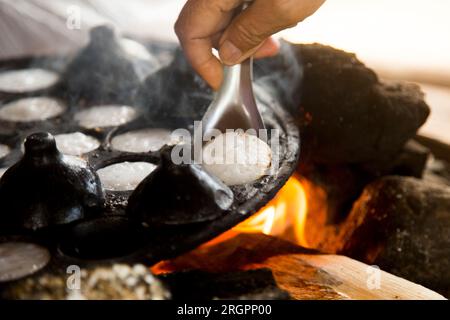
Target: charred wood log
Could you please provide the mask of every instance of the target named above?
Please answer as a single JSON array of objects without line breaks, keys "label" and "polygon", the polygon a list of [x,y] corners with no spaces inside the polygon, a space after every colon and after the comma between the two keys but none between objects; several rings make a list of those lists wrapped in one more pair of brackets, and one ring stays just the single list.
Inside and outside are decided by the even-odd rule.
[{"label": "charred wood log", "polygon": [[436,290],[444,292],[450,289],[450,187],[412,178],[389,176],[381,179],[367,186],[360,198],[355,204],[347,220],[341,227],[340,241],[343,245],[342,253],[370,264],[375,264],[392,273]]},{"label": "charred wood log", "polygon": [[[326,46],[316,44],[312,45],[292,45],[304,70],[299,122],[302,133],[302,159],[298,172],[322,192],[327,207],[309,211],[308,218],[311,222],[309,228],[317,229],[317,239],[311,239],[313,244],[324,250],[334,252],[339,248],[340,243],[333,240],[340,232],[332,225],[343,221],[367,184],[384,175],[400,175],[421,177],[429,156],[429,151],[412,139],[429,114],[429,108],[423,100],[423,94],[417,86],[403,83],[382,83],[374,72],[358,60],[355,55]],[[320,228],[327,228],[332,237],[320,237]]]},{"label": "charred wood log", "polygon": [[237,271],[222,273],[210,273],[196,270],[192,271],[170,273],[162,276],[161,279],[168,287],[174,300],[210,300],[214,299],[265,300],[286,300],[290,298],[289,294],[277,286],[272,273],[270,269],[254,269],[256,270]]},{"label": "charred wood log", "polygon": [[[319,254],[311,250],[305,249],[285,241],[260,234],[233,234],[229,231],[230,238],[221,242],[204,246],[173,260],[162,262],[152,268],[152,272],[161,273],[185,270],[200,270],[212,273],[230,272],[240,270],[251,270],[265,268],[271,270],[278,287],[288,292],[293,299],[330,299],[334,300],[353,299],[443,299],[440,295],[425,288],[357,261],[343,256]],[[376,289],[369,284],[371,274],[376,274],[375,278],[380,277],[379,287],[375,282]]]},{"label": "charred wood log", "polygon": [[430,155],[430,150],[411,138],[405,145],[401,151],[393,157],[385,162],[369,163],[362,165],[362,169],[373,177],[378,177],[386,175],[394,175],[409,176],[418,178],[422,178],[423,173]]},{"label": "charred wood log", "polygon": [[419,87],[412,84],[389,82],[381,82],[375,73],[358,60],[355,55],[318,44],[312,45],[295,45],[295,50],[304,67],[304,74],[300,115],[300,124],[303,135],[303,161],[331,164],[354,163],[375,163],[379,161],[384,163],[399,153],[406,142],[414,136],[417,130],[426,120],[430,111],[424,100],[424,96]]},{"label": "charred wood log", "polygon": [[[297,172],[315,186],[323,191],[323,195],[321,201],[326,202],[327,207],[325,212],[312,208],[309,212],[309,219],[317,219],[327,224],[334,224],[342,222],[349,214],[354,202],[358,199],[366,185],[380,177],[386,175],[394,175],[409,176],[421,178],[425,169],[428,159],[430,155],[430,151],[414,140],[410,140],[397,155],[388,161],[383,163],[379,162],[375,164],[327,164],[300,162]],[[318,196],[313,189],[309,193],[313,201],[318,201]],[[325,217],[317,217],[317,214],[325,214]]]}]

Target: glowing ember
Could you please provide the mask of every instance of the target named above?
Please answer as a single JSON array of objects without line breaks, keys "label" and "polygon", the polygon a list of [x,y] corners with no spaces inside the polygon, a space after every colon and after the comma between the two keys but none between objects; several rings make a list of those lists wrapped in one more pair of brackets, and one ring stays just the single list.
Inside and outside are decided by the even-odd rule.
[{"label": "glowing ember", "polygon": [[305,225],[308,208],[307,203],[307,199],[305,189],[302,184],[301,178],[293,176],[288,180],[286,184],[268,204],[259,212],[247,220],[236,226],[232,231],[244,233],[262,233],[286,239],[297,243],[305,247],[309,247],[305,238]]},{"label": "glowing ember", "polygon": [[293,175],[286,183],[283,187],[271,201],[257,213],[248,219],[226,232],[204,244],[200,247],[208,247],[224,241],[236,236],[240,233],[261,233],[281,238],[307,248],[311,247],[308,243],[305,230],[309,210],[308,205],[309,192],[311,183],[300,177]]},{"label": "glowing ember", "polygon": [[[305,227],[309,209],[308,208],[307,200],[311,196],[315,197],[316,190],[311,189],[312,184],[305,179],[294,175],[287,182],[284,186],[270,202],[256,214],[233,228],[197,248],[194,252],[204,252],[201,250],[207,250],[211,247],[235,237],[241,233],[262,233],[281,238],[307,248],[310,247],[305,236]],[[162,274],[174,271],[168,261],[163,261],[151,267],[153,274]],[[313,203],[311,209],[316,209]],[[234,248],[229,249],[234,251]],[[314,193],[312,196],[310,192]]]}]

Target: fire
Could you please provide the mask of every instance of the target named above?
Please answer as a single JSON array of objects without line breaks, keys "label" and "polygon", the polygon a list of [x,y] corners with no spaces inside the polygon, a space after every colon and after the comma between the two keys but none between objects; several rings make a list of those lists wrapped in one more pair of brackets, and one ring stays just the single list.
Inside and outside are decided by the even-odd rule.
[{"label": "fire", "polygon": [[251,217],[233,228],[204,244],[199,247],[202,248],[209,247],[230,239],[241,233],[261,233],[292,242],[305,248],[318,249],[324,252],[335,253],[338,251],[342,242],[338,240],[340,236],[338,225],[328,224],[329,209],[328,205],[329,201],[327,192],[323,187],[309,179],[294,174],[267,205]]},{"label": "fire", "polygon": [[303,179],[294,175],[289,179],[285,185],[269,203],[257,213],[247,220],[234,227],[232,231],[243,233],[263,233],[269,235],[276,236],[296,243],[307,248],[308,246],[305,235],[305,226],[308,209],[306,190]]},{"label": "fire", "polygon": [[[250,218],[231,229],[199,247],[192,254],[199,253],[217,244],[230,239],[241,233],[263,233],[269,235],[278,237],[295,243],[308,248],[308,244],[305,234],[305,225],[308,212],[307,195],[312,192],[311,185],[306,179],[294,175],[289,179],[285,185],[269,203],[257,213]],[[155,265],[151,268],[152,272],[156,274],[166,273],[175,270],[170,261],[164,261]]]}]

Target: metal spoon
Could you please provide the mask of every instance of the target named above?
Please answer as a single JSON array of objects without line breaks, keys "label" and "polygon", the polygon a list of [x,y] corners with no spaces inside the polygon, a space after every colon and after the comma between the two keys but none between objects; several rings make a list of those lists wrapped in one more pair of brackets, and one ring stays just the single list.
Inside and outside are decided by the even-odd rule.
[{"label": "metal spoon", "polygon": [[[246,131],[249,129],[255,129],[254,134],[258,135],[260,129],[265,129],[263,121],[258,109],[255,99],[252,86],[253,74],[253,58],[251,57],[241,63],[233,66],[224,66],[224,78],[222,84],[213,101],[208,108],[202,120],[203,136],[210,136],[215,128],[224,134],[227,129],[242,129]],[[250,1],[246,1],[242,9],[244,11]]]}]

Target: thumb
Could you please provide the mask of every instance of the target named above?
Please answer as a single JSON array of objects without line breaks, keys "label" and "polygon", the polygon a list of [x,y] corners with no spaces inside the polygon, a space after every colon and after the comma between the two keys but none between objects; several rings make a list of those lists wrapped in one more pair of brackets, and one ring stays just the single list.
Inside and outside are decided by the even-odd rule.
[{"label": "thumb", "polygon": [[256,1],[234,19],[225,31],[222,36],[219,43],[219,56],[224,64],[231,65],[239,63],[255,53],[259,49],[266,39],[275,33],[283,29],[289,25],[284,25],[285,19],[280,19],[279,15],[274,12],[274,7],[271,0],[264,0],[262,1]]}]

